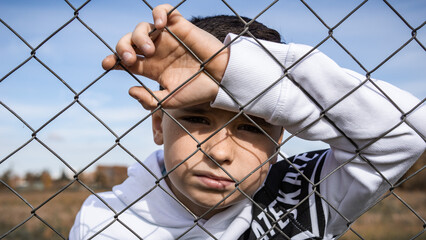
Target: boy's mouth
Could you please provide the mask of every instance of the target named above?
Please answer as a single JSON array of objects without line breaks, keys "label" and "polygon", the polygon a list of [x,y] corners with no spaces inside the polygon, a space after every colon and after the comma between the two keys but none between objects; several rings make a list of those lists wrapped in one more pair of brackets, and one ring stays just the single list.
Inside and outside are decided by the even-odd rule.
[{"label": "boy's mouth", "polygon": [[195,176],[199,179],[201,183],[209,188],[218,189],[224,189],[233,184],[235,184],[235,182],[228,178],[217,176],[210,174],[205,174],[201,173],[203,174],[196,174]]}]

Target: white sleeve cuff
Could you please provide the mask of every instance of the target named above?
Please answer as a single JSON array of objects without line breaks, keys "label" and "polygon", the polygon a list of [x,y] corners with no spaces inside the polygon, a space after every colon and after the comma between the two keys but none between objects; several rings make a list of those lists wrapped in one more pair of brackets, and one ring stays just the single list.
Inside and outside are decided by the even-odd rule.
[{"label": "white sleeve cuff", "polygon": [[[284,70],[279,63],[272,58],[268,52],[252,38],[242,37],[237,38],[238,36],[234,34],[228,34],[225,40],[225,44],[232,42],[230,46],[230,56],[227,68],[220,84],[234,97],[232,98],[224,89],[220,88],[216,98],[210,106],[236,112],[242,107],[246,113],[252,115],[263,118],[269,122],[278,104],[282,105],[286,102],[279,100],[280,96],[285,89],[282,85],[289,81],[284,78]],[[284,62],[289,48],[288,45],[281,44],[259,40],[263,46],[267,48],[274,57],[280,62]],[[256,98],[260,94],[262,95]]]}]

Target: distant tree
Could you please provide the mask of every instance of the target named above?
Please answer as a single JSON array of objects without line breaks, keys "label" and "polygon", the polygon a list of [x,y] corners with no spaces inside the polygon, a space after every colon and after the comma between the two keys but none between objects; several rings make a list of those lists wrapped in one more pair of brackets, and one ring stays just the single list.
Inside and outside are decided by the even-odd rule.
[{"label": "distant tree", "polygon": [[[9,169],[3,173],[0,178],[4,183],[10,186],[11,185],[12,171],[13,170]],[[0,190],[7,189],[7,188],[4,184],[0,183]]]},{"label": "distant tree", "polygon": [[36,181],[37,183],[38,178],[39,178],[36,174],[29,172],[28,171],[25,175],[25,179],[30,186],[34,184]]},{"label": "distant tree", "polygon": [[12,176],[12,171],[13,170],[9,169],[3,173],[0,178],[1,180],[7,184],[9,184]]},{"label": "distant tree", "polygon": [[61,175],[57,178],[53,179],[53,187],[56,189],[62,188],[64,186],[70,183],[71,179],[67,176],[66,172],[63,168]]},{"label": "distant tree", "polygon": [[53,183],[50,173],[46,170],[44,170],[40,175],[40,180],[43,185],[44,189],[51,189],[53,185]]},{"label": "distant tree", "polygon": [[66,174],[65,170],[62,170],[61,176],[57,179],[60,181],[70,181],[71,180]]}]

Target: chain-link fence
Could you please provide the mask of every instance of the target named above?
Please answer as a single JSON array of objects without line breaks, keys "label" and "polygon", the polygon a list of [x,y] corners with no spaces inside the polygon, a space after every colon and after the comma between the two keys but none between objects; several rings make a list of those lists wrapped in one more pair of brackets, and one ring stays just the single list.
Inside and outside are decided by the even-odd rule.
[{"label": "chain-link fence", "polygon": [[[64,0],[60,14],[63,20],[54,23],[48,34],[42,35],[35,30],[37,37],[21,34],[26,26],[15,26],[11,18],[0,16],[0,38],[12,39],[14,43],[2,57],[3,61],[0,77],[1,132],[2,150],[0,157],[2,216],[0,232],[1,239],[57,239],[67,239],[73,220],[84,199],[91,194],[110,211],[113,217],[89,238],[102,239],[102,233],[117,225],[127,229],[134,238],[143,239],[137,230],[122,218],[131,207],[154,191],[164,192],[193,216],[193,224],[177,235],[179,239],[184,239],[197,229],[214,239],[218,238],[203,225],[203,217],[216,210],[234,194],[242,194],[253,206],[253,210],[265,214],[264,220],[268,229],[257,228],[256,237],[260,239],[280,238],[289,240],[292,236],[279,226],[294,216],[294,210],[302,207],[314,198],[327,209],[341,217],[348,229],[339,236],[343,239],[374,239],[382,237],[388,239],[423,239],[425,230],[424,157],[418,160],[414,167],[394,185],[365,154],[366,149],[402,125],[406,125],[425,141],[425,137],[410,120],[410,116],[424,105],[424,69],[421,60],[425,58],[424,35],[425,20],[412,19],[399,4],[388,1],[367,1],[347,3],[344,11],[332,12],[333,8],[330,2],[328,7],[318,7],[316,1],[276,1],[252,3],[253,9],[248,10],[239,1],[210,1],[207,6],[194,1],[171,2],[182,14],[199,15],[199,9],[210,15],[220,13],[238,16],[245,27],[242,34],[253,36],[250,31],[250,23],[239,17],[245,15],[259,21],[280,22],[281,12],[291,15],[292,7],[305,14],[294,21],[306,19],[313,23],[309,28],[305,25],[298,25],[287,19],[280,30],[289,42],[294,38],[284,31],[296,25],[313,48],[290,66],[284,66],[275,59],[285,74],[243,104],[205,70],[211,59],[199,62],[201,66],[197,73],[204,72],[234,100],[239,110],[229,121],[204,139],[196,139],[161,103],[151,112],[123,107],[135,103],[111,99],[112,114],[97,106],[96,99],[104,97],[96,92],[122,95],[130,85],[137,84],[152,89],[158,86],[127,70],[120,72],[109,70],[101,72],[99,65],[88,65],[96,71],[87,73],[80,63],[92,53],[90,47],[80,45],[80,39],[66,33],[68,29],[78,29],[84,38],[90,38],[90,44],[103,46],[94,62],[115,51],[113,45],[121,35],[110,37],[116,28],[125,27],[129,32],[134,25],[124,19],[115,20],[114,9],[110,9],[103,15],[90,15],[90,9],[102,8],[102,2],[90,1],[80,3]],[[293,134],[286,133],[279,143],[246,110],[279,82],[288,77],[320,110],[320,115]],[[205,213],[197,216],[163,185],[170,174],[185,165],[196,154],[201,154],[235,182],[234,189]],[[246,118],[265,139],[281,150],[265,159],[245,176],[237,179],[220,163],[206,151],[204,146],[237,118]],[[364,85],[373,87],[400,112],[401,121],[361,146],[329,114]],[[302,84],[292,78],[290,72],[316,49],[337,49],[331,57],[338,56],[345,63],[365,77],[357,86],[326,107]],[[371,171],[385,180],[388,191],[359,214],[360,218],[353,222],[320,191],[321,184],[351,163],[360,158]],[[272,161],[277,156],[299,175],[299,180],[306,182],[311,190],[307,196],[278,217],[268,212],[267,207],[242,190],[240,186]],[[297,144],[312,144],[292,141],[308,132],[316,123],[325,121],[354,148],[352,156],[320,179],[313,179],[293,160],[283,153],[301,152]],[[179,125],[198,145],[193,153],[162,175],[155,174],[143,160],[154,146],[150,141],[151,130],[149,125],[154,112],[160,112]],[[120,161],[128,163],[137,162],[153,179],[152,188],[121,209],[117,209],[98,192],[124,181],[116,176],[123,173],[120,167],[98,167],[117,163],[113,158],[125,159]],[[374,52],[373,47],[353,48],[350,44],[359,44],[358,40],[378,37],[381,32],[363,33],[374,16],[364,22],[363,26],[352,25],[351,20],[368,8],[384,13],[393,20],[389,25],[398,25],[402,31],[392,34],[398,41],[389,48],[371,60],[364,57],[364,51]],[[397,100],[373,80],[383,76],[389,79],[409,78],[420,79],[412,89],[420,88],[416,93],[422,100],[407,110],[398,105]],[[158,3],[146,1],[133,2],[135,11],[145,14],[144,21],[149,21],[150,12]],[[41,84],[31,81],[35,66],[43,70]],[[47,169],[63,173],[52,178],[46,171],[36,176],[30,169]],[[94,20],[100,18],[110,23],[120,22],[103,30]],[[66,60],[56,57],[76,50],[76,58]],[[67,135],[65,142],[54,130],[71,128],[61,134]],[[20,177],[10,174],[16,169],[27,169]],[[45,111],[43,105],[51,106],[51,102],[58,102],[54,108]],[[117,123],[121,118],[132,119],[123,125]],[[209,4],[216,7],[217,12],[208,13]],[[426,9],[423,3],[417,3],[419,12]],[[26,52],[17,59],[10,56]],[[71,50],[63,43],[76,45]],[[353,33],[340,35],[342,29]],[[53,15],[53,11],[46,11],[46,16]],[[56,42],[59,47],[51,46],[50,42]],[[273,59],[274,54],[263,48]],[[93,143],[103,138],[101,145]],[[78,142],[80,147],[74,148],[74,142]],[[85,125],[84,131],[75,130]],[[35,86],[28,90],[24,85]],[[312,143],[314,148],[323,146]],[[101,134],[91,129],[100,129]],[[405,85],[395,80],[397,85]],[[70,135],[78,135],[74,140]],[[110,80],[115,82],[108,86]]]}]

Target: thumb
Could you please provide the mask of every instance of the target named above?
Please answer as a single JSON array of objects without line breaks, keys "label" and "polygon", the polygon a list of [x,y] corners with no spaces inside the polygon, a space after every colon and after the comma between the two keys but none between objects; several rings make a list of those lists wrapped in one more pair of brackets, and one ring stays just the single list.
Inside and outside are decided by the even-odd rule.
[{"label": "thumb", "polygon": [[152,110],[156,108],[158,104],[157,98],[160,102],[167,94],[166,90],[155,91],[152,93],[156,96],[155,97],[150,93],[143,87],[142,87],[136,86],[138,87],[133,87],[129,89],[129,95],[138,100],[141,105],[147,110]]}]

